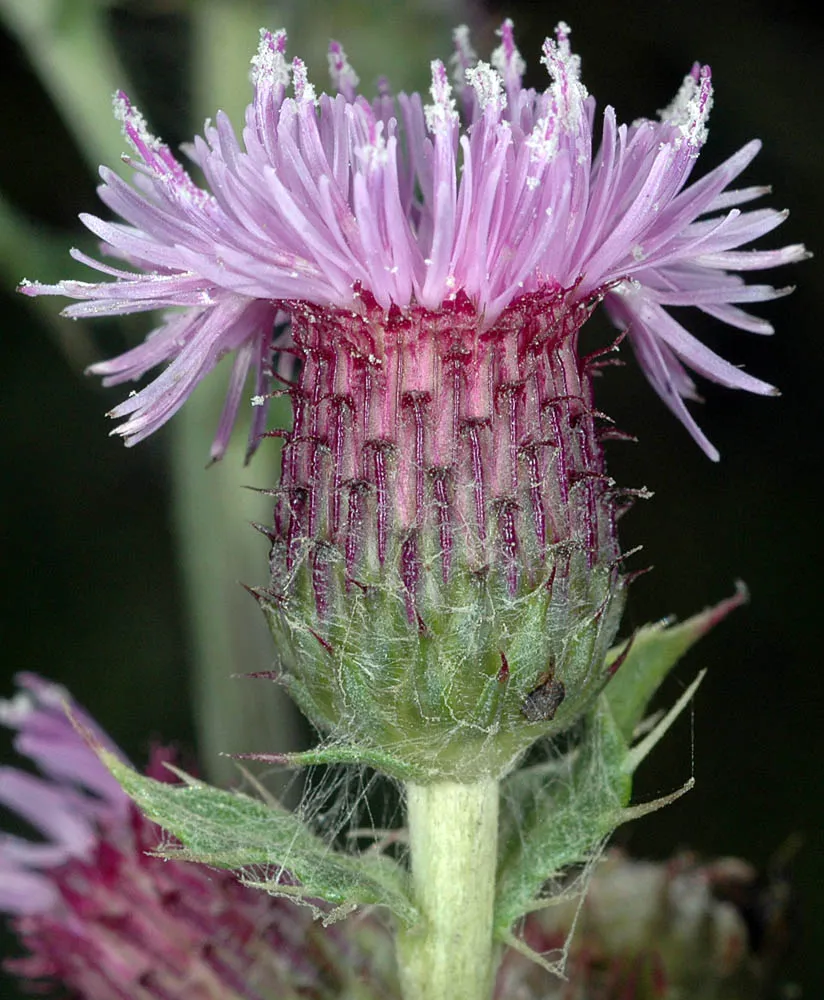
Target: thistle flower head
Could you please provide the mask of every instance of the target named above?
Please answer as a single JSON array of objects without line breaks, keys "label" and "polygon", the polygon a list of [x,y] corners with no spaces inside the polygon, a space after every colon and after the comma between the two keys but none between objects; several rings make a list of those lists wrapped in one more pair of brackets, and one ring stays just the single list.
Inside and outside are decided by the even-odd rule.
[{"label": "thistle flower head", "polygon": [[[0,702],[0,721],[17,731],[15,747],[39,767],[42,776],[10,768],[0,768],[0,804],[17,814],[41,835],[39,843],[3,833],[0,837],[0,906],[27,955],[6,961],[5,969],[38,993],[58,989],[89,1000],[180,1000],[262,1000],[303,997],[324,1000],[341,995],[360,958],[358,931],[352,927],[347,938],[313,923],[308,911],[240,884],[234,874],[152,856],[163,833],[138,811],[68,719],[65,709],[69,706],[75,721],[102,745],[119,753],[90,717],[60,687],[27,673],[17,677],[22,691],[10,702]],[[358,974],[366,996],[384,996],[391,986],[379,981],[382,965],[377,951],[372,969],[375,991],[371,994],[371,977]],[[172,778],[163,763],[174,755],[157,748],[149,771],[158,781]]]},{"label": "thistle flower head", "polygon": [[[92,369],[113,383],[127,381],[166,361],[163,373],[112,411],[127,442],[142,440],[170,417],[223,354],[235,354],[229,389],[212,456],[225,448],[250,372],[255,374],[250,449],[263,433],[272,378],[292,397],[292,429],[267,431],[285,439],[274,511],[270,585],[258,594],[277,639],[283,679],[309,716],[334,738],[369,746],[390,770],[422,777],[501,773],[533,739],[571,725],[608,680],[603,661],[620,619],[625,584],[614,523],[634,491],[618,491],[605,469],[602,441],[619,433],[595,405],[590,377],[601,361],[578,352],[579,329],[600,301],[631,342],[654,387],[711,457],[717,455],[684,406],[696,391],[684,365],[722,384],[766,394],[775,390],[709,352],[667,312],[669,306],[694,305],[734,325],[763,332],[767,327],[735,305],[782,294],[768,285],[746,286],[735,272],[797,261],[804,250],[739,251],[783,221],[783,212],[740,210],[764,188],[728,189],[759,150],[755,141],[689,187],[687,181],[706,137],[712,92],[709,68],[695,66],[661,118],[621,126],[608,106],[599,124],[564,22],[544,44],[545,90],[523,87],[524,63],[507,20],[490,62],[478,60],[464,31],[457,31],[452,71],[435,59],[429,96],[381,93],[371,102],[357,93],[357,77],[340,45],[333,42],[328,61],[336,94],[317,93],[300,58],[286,59],[286,34],[262,31],[242,141],[221,113],[188,150],[209,185],[200,189],[122,94],[115,106],[136,156],[133,186],[103,168],[101,198],[125,223],[83,220],[129,271],[79,257],[115,280],[24,286],[28,294],[57,293],[75,298],[70,317],[174,307],[144,344]],[[273,352],[299,363],[293,380],[288,364],[273,372]]]}]

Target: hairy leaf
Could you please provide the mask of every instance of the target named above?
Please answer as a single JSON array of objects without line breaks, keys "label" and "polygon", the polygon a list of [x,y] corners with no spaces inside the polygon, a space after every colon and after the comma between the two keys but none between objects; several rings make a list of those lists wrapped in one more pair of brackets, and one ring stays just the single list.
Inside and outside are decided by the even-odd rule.
[{"label": "hairy leaf", "polygon": [[679,624],[672,625],[664,621],[643,627],[625,644],[610,651],[607,662],[614,665],[624,658],[605,690],[615,722],[625,739],[630,740],[637,726],[641,721],[651,699],[671,669],[690,647],[733,610],[748,600],[746,588],[740,582],[733,596]]},{"label": "hairy leaf", "polygon": [[[418,915],[407,890],[407,874],[389,858],[374,853],[357,857],[335,851],[309,830],[297,815],[244,794],[217,789],[176,770],[185,783],[172,785],[142,776],[100,747],[96,751],[126,792],[150,819],[179,840],[182,846],[162,845],[157,853],[171,859],[193,861],[239,871],[242,880],[277,895],[285,895],[312,906],[326,923],[344,915],[358,905],[381,905],[390,908],[403,922],[412,923]],[[331,912],[319,908],[320,900],[333,905]]]},{"label": "hairy leaf", "polygon": [[[501,856],[499,860],[495,925],[498,936],[505,936],[514,921],[535,907],[535,900],[546,881],[569,865],[587,861],[620,823],[631,793],[631,781],[623,766],[627,750],[626,742],[614,722],[608,705],[604,701],[588,722],[586,734],[578,749],[570,753],[551,769],[540,767],[514,775],[517,785],[504,784],[504,801],[509,806],[509,818],[505,821]],[[513,832],[506,836],[507,825]]]}]

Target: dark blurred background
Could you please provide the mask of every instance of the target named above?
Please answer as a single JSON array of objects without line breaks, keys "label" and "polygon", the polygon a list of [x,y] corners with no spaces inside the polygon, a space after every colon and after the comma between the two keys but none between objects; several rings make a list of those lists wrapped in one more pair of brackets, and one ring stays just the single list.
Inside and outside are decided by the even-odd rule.
[{"label": "dark blurred background", "polygon": [[[787,852],[799,904],[783,979],[814,1000],[824,993],[824,888],[822,758],[822,536],[820,450],[824,309],[824,255],[768,279],[799,286],[792,297],[757,308],[778,328],[774,338],[758,338],[691,314],[689,328],[728,358],[782,388],[780,400],[755,398],[707,384],[698,420],[722,453],[720,465],[709,462],[650,390],[632,363],[604,378],[599,404],[642,443],[610,445],[610,473],[623,484],[649,487],[656,496],[630,513],[623,527],[624,546],[645,545],[634,565],[653,564],[655,569],[634,586],[625,629],[671,614],[683,617],[730,594],[738,577],[749,585],[752,601],[706,639],[678,669],[665,694],[670,701],[702,666],[710,669],[693,709],[640,772],[639,798],[669,792],[695,773],[697,788],[677,804],[638,823],[627,834],[631,851],[660,858],[683,846],[713,855],[735,854],[766,868]],[[110,436],[103,414],[120,396],[77,374],[85,359],[115,354],[123,342],[122,328],[108,320],[93,326],[94,343],[74,342],[70,322],[60,331],[41,322],[8,280],[0,292],[3,317],[0,345],[3,487],[0,496],[0,547],[4,592],[0,608],[1,696],[9,696],[15,670],[35,670],[65,683],[137,761],[154,735],[191,745],[194,734],[189,704],[191,645],[186,633],[170,511],[169,428],[131,451]],[[716,164],[756,135],[765,145],[743,182],[773,184],[769,205],[791,209],[790,220],[763,245],[805,242],[816,253],[824,210],[824,123],[821,112],[824,35],[819,8],[787,0],[719,0],[715,4],[572,2],[476,6],[477,50],[486,55],[501,16],[512,16],[533,83],[541,86],[539,43],[561,17],[570,22],[588,90],[627,122],[667,105],[694,58],[711,64],[717,95],[700,171]],[[61,232],[66,249],[80,238],[78,211],[97,211],[93,178],[14,39],[0,30],[0,105],[3,109],[0,191],[33,221]],[[155,130],[174,144],[190,136],[186,62],[191,57],[185,4],[127,4],[111,11],[121,55],[140,87]],[[309,4],[318,34],[338,33],[355,67],[376,62],[375,31],[362,28],[370,17],[379,21],[385,46],[379,61],[390,75],[406,39],[406,4],[354,4],[353,31],[332,20],[327,4]],[[428,59],[450,53],[446,34],[438,50],[421,55],[417,86],[427,88]],[[315,80],[324,80],[325,65],[314,63]],[[265,575],[265,548],[261,543],[259,580]]]}]

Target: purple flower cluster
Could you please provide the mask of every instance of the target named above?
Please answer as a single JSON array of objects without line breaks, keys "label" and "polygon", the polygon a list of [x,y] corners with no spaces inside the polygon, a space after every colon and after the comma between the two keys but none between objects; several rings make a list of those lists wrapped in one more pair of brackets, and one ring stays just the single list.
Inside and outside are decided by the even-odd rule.
[{"label": "purple flower cluster", "polygon": [[369,322],[361,291],[384,312],[439,314],[460,299],[471,304],[481,333],[517,303],[562,292],[569,307],[604,302],[611,319],[627,334],[652,385],[710,457],[718,457],[684,405],[696,392],[686,367],[718,383],[766,395],[775,390],[709,351],[670,315],[667,307],[691,305],[745,331],[770,332],[769,324],[744,312],[738,304],[772,299],[787,290],[744,283],[736,272],[788,264],[806,255],[799,244],[766,251],[738,250],[782,223],[785,213],[769,209],[743,211],[739,208],[769,190],[762,187],[728,188],[759,151],[755,140],[690,187],[686,183],[706,137],[712,94],[709,68],[695,66],[660,119],[618,126],[613,108],[605,108],[597,146],[595,104],[580,81],[580,60],[570,51],[568,27],[561,23],[542,49],[550,84],[541,92],[521,85],[525,67],[507,20],[490,63],[478,61],[462,28],[455,32],[454,74],[433,60],[430,102],[416,93],[393,96],[382,86],[372,102],[356,93],[358,79],[337,42],[330,47],[329,64],[336,95],[316,94],[300,58],[286,59],[286,34],[263,31],[254,64],[254,98],[247,110],[241,145],[227,117],[220,113],[187,151],[206,177],[208,189],[199,188],[168,148],[150,134],[142,117],[121,93],[114,106],[136,155],[133,185],[102,167],[101,199],[124,223],[81,217],[109,254],[134,270],[115,268],[74,251],[74,256],[114,280],[22,284],[27,295],[58,294],[81,300],[64,311],[74,317],[168,309],[157,329],[137,348],[91,369],[111,384],[133,380],[166,362],[163,373],[111,411],[128,444],[145,438],[165,422],[226,353],[235,355],[228,395],[211,454],[217,459],[224,452],[250,373],[254,383],[251,451],[265,428],[274,350],[291,347],[281,333],[298,310],[347,310],[360,322]]},{"label": "purple flower cluster", "polygon": [[[232,873],[152,856],[163,835],[160,829],[140,814],[66,716],[67,706],[80,727],[107,749],[120,753],[108,738],[63,689],[29,673],[18,676],[21,690],[13,701],[0,702],[0,722],[16,730],[15,749],[38,765],[43,777],[9,767],[0,768],[0,804],[22,818],[43,837],[38,842],[0,833],[0,913],[6,914],[27,955],[6,961],[5,969],[39,993],[61,989],[86,1000],[266,1000],[270,997],[321,1000],[340,995],[349,976],[357,976],[362,958],[352,931],[347,940],[313,922],[309,911],[241,884]],[[149,772],[157,780],[172,779],[163,763],[174,755],[157,748]]]}]

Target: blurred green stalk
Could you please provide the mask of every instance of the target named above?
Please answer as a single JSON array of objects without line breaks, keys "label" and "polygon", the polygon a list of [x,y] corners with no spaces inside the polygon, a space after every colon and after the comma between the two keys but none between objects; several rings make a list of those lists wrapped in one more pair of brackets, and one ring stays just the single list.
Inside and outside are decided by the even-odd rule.
[{"label": "blurred green stalk", "polygon": [[[274,657],[270,635],[258,607],[239,584],[262,584],[267,578],[267,544],[249,522],[270,523],[272,500],[243,487],[250,485],[272,487],[278,480],[278,446],[265,442],[249,467],[244,466],[246,428],[238,427],[223,461],[204,471],[225,396],[228,368],[220,366],[172,421],[172,456],[173,508],[190,628],[193,670],[192,683],[193,706],[202,763],[209,777],[221,784],[238,779],[234,762],[218,754],[256,750],[283,751],[296,748],[301,724],[296,710],[281,688],[259,681],[240,679],[233,675],[268,669]],[[204,119],[223,109],[237,124],[250,97],[250,56],[256,49],[259,29],[268,19],[262,3],[200,0],[189,7],[192,29],[193,131],[201,131]],[[281,426],[290,420],[289,407],[275,400],[271,418]]]},{"label": "blurred green stalk", "polygon": [[[0,20],[17,40],[73,136],[92,173],[96,175],[100,163],[118,164],[123,150],[122,138],[111,113],[111,96],[117,87],[128,87],[128,78],[112,46],[105,24],[103,7],[93,2],[68,3],[64,0],[0,0]],[[69,264],[65,239],[30,221],[0,193],[0,269],[9,286],[15,286],[23,276],[57,282]],[[86,325],[82,322],[71,324],[60,318],[51,300],[36,298],[27,301],[61,346],[73,369],[82,371],[93,360]]]},{"label": "blurred green stalk", "polygon": [[120,131],[112,116],[112,95],[119,87],[133,92],[107,30],[105,5],[87,0],[0,0],[0,14],[6,26],[17,38],[42,83],[75,139],[79,150],[95,175],[100,164],[118,165],[124,148]]},{"label": "blurred green stalk", "polygon": [[245,444],[240,427],[222,462],[206,470],[204,466],[225,393],[225,372],[220,370],[204,382],[177,415],[171,431],[171,459],[174,523],[188,616],[191,647],[193,708],[199,745],[199,758],[209,778],[219,784],[238,780],[237,766],[218,754],[253,750],[282,751],[295,748],[300,732],[296,710],[281,689],[261,681],[232,676],[271,667],[273,658],[272,640],[256,602],[239,585],[264,583],[267,573],[267,541],[250,527],[250,520],[267,524],[271,519],[271,501],[242,487],[252,482],[271,487],[276,481],[274,446],[263,447],[250,468],[243,465]]}]

